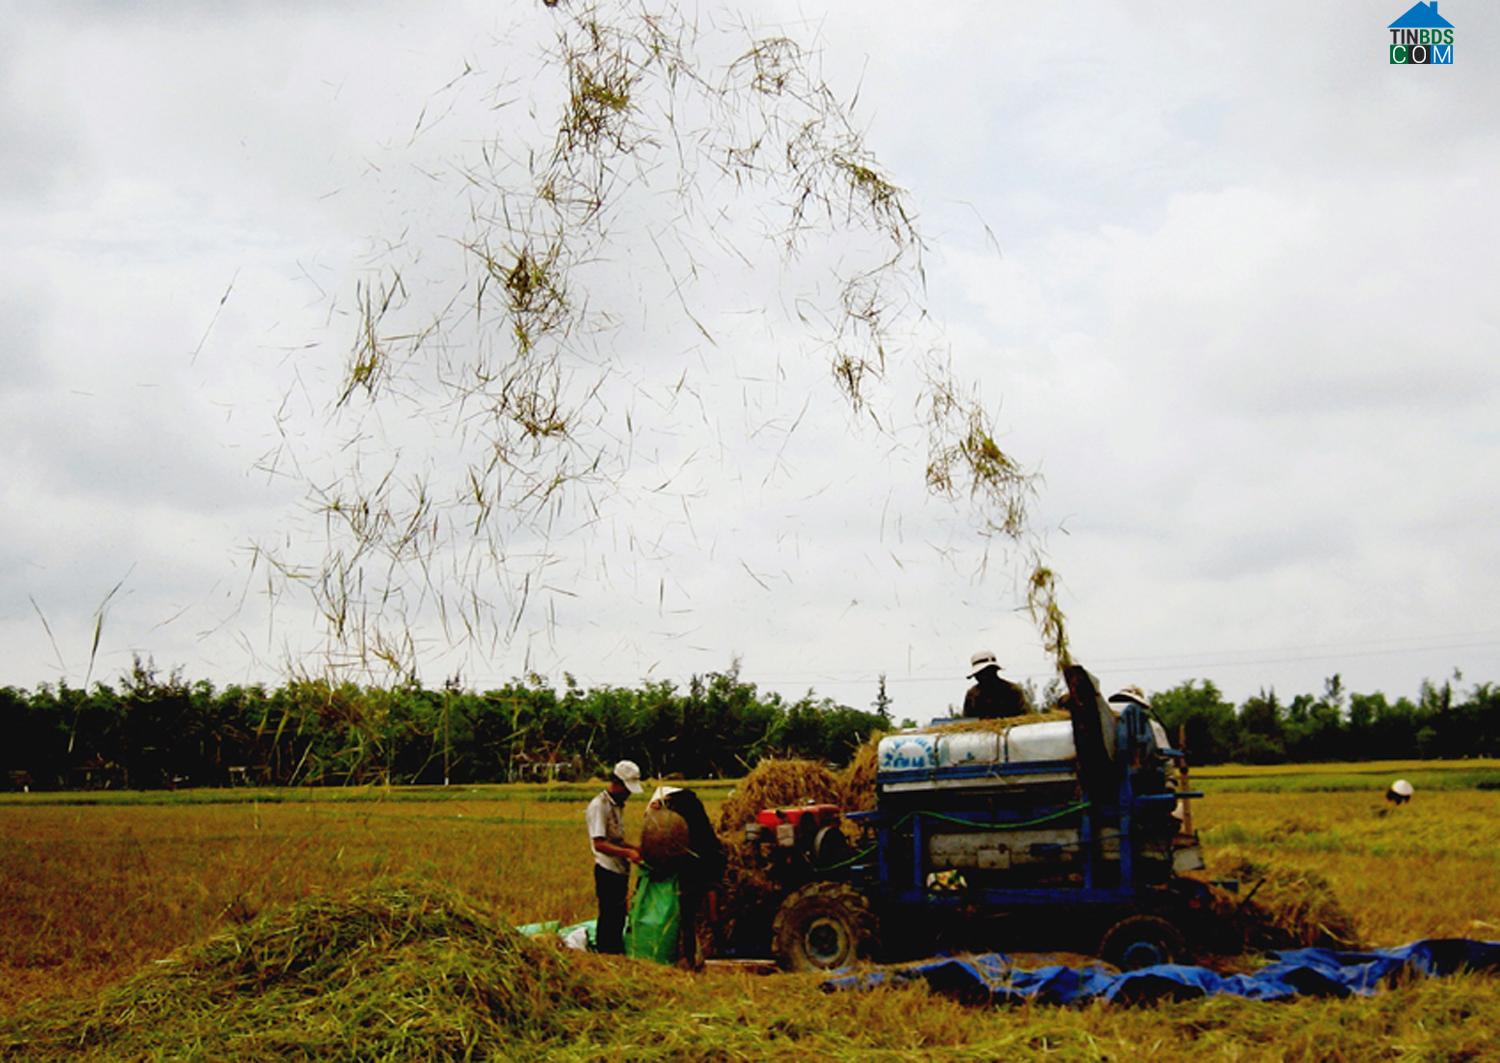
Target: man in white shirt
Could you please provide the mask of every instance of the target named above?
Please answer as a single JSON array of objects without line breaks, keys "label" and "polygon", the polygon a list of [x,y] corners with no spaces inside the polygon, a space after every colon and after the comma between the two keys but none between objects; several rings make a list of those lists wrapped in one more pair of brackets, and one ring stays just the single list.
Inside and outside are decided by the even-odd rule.
[{"label": "man in white shirt", "polygon": [[630,863],[640,863],[640,849],[626,844],[623,829],[623,808],[631,793],[641,793],[640,770],[633,761],[621,760],[614,765],[609,785],[588,804],[586,816],[594,860],[594,874],[598,911],[596,930],[596,950],[601,953],[623,953],[623,932],[626,915]]}]

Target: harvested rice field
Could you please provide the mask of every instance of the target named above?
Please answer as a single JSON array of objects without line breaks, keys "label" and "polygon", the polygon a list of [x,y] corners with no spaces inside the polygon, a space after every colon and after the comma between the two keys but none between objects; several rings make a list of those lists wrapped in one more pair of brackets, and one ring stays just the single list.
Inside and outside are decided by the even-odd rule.
[{"label": "harvested rice field", "polygon": [[[592,786],[8,795],[0,803],[0,1054],[13,1058],[511,1058],[522,1052],[556,1058],[925,1058],[1258,1058],[1435,1059],[1492,1057],[1500,1032],[1500,979],[1473,975],[1402,985],[1366,999],[1271,1004],[1221,998],[1140,1008],[968,1007],[919,987],[825,995],[816,977],[712,972],[694,975],[635,961],[568,952],[509,933],[510,925],[594,914],[582,809]],[[1260,874],[1267,880],[1255,899],[1278,919],[1324,922],[1377,947],[1440,935],[1500,940],[1500,764],[1473,761],[1262,770],[1227,767],[1195,772],[1194,783],[1209,794],[1194,810],[1213,874]],[[1388,809],[1381,794],[1397,772],[1417,783],[1412,804]],[[733,783],[696,784],[713,815],[724,807]],[[627,834],[639,831],[640,800],[627,807]]]}]

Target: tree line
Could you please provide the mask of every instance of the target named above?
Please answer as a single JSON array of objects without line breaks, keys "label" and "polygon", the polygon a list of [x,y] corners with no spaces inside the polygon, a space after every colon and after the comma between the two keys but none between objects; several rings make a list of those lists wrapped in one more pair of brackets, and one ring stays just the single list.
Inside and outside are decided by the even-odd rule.
[{"label": "tree line", "polygon": [[1302,694],[1285,701],[1272,690],[1258,693],[1237,706],[1226,700],[1212,681],[1193,680],[1151,696],[1154,710],[1175,741],[1181,727],[1192,762],[1209,764],[1229,761],[1254,764],[1372,759],[1500,757],[1500,686],[1484,681],[1461,691],[1462,676],[1457,673],[1440,684],[1423,680],[1416,700],[1403,696],[1392,700],[1382,693],[1349,693],[1337,674],[1327,679],[1320,695]]},{"label": "tree line", "polygon": [[[584,778],[625,756],[637,761],[648,776],[716,777],[741,775],[764,757],[803,757],[842,765],[872,733],[903,725],[882,676],[869,709],[857,709],[809,693],[793,702],[743,679],[737,666],[691,678],[683,689],[665,679],[630,688],[608,686],[584,689],[569,675],[559,690],[536,674],[481,693],[454,680],[432,689],[414,681],[390,688],[296,678],[276,687],[189,682],[177,670],[165,675],[139,659],[117,683],[81,688],[58,682],[27,690],[0,686],[0,724],[8,738],[0,759],[9,786],[43,788],[259,785],[429,784]],[[1417,699],[1348,693],[1335,675],[1320,694],[1283,699],[1266,690],[1234,706],[1210,680],[1191,680],[1151,695],[1154,711],[1176,741],[1181,735],[1194,763],[1258,763],[1420,757],[1500,756],[1500,687],[1484,682],[1461,692],[1458,679],[1422,684]],[[1027,689],[1032,704],[1048,703],[1049,690]]]},{"label": "tree line", "polygon": [[333,784],[431,784],[586,778],[622,757],[636,760],[648,776],[741,776],[762,757],[805,757],[839,764],[890,718],[809,694],[791,702],[741,679],[738,667],[691,678],[683,690],[668,681],[647,681],[637,688],[602,687],[585,690],[569,675],[559,691],[537,674],[480,693],[454,680],[432,689],[414,680],[393,688],[295,678],[276,687],[189,682],[177,670],[165,675],[139,659],[118,684],[98,683],[88,689],[44,683],[33,690],[0,687],[0,726],[10,738],[0,756],[9,785],[42,788]]}]

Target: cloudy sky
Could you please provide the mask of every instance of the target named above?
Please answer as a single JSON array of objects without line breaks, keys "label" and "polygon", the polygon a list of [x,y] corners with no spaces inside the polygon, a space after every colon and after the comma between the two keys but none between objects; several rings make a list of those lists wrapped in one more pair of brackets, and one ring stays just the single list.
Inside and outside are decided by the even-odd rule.
[{"label": "cloudy sky", "polygon": [[[818,46],[822,77],[853,105],[867,143],[910,197],[926,239],[928,343],[982,389],[1008,451],[1042,477],[1033,526],[1060,581],[1076,654],[1108,683],[1160,688],[1207,676],[1238,700],[1264,686],[1295,695],[1340,672],[1349,688],[1413,695],[1422,678],[1500,681],[1500,299],[1500,197],[1500,16],[1490,4],[1442,0],[1456,33],[1453,66],[1391,67],[1385,27],[1402,5],[942,4],[915,22],[910,4],[754,4],[754,18],[688,7],[705,34],[743,22]],[[83,680],[115,677],[137,653],[216,681],[274,680],[323,648],[310,598],[269,584],[256,545],[315,560],[327,540],[306,488],[349,470],[332,410],[357,327],[356,290],[382,256],[398,255],[411,288],[442,288],[443,253],[470,202],[460,175],[488,145],[523,154],[558,102],[543,89],[553,14],[538,4],[20,4],[0,79],[0,684]],[[611,380],[593,402],[596,428],[623,442],[614,482],[505,543],[537,576],[517,617],[514,582],[492,588],[499,635],[460,645],[428,614],[413,613],[423,678],[485,684],[527,671],[621,685],[741,665],[761,686],[867,704],[883,671],[899,712],[919,717],[961,699],[968,654],[990,647],[1015,676],[1045,679],[1048,661],[1019,605],[1024,559],[975,534],[967,511],[924,493],[921,435],[896,366],[878,402],[884,433],[843,404],[825,366],[795,333],[800,296],[853,251],[818,245],[795,267],[714,257],[735,190],[709,181],[702,216],[665,251],[630,230],[580,276],[594,308],[636,307],[599,348]],[[387,451],[446,485],[465,439],[426,437],[410,419],[377,419],[356,448],[367,474]],[[690,308],[706,340],[668,305]]]}]

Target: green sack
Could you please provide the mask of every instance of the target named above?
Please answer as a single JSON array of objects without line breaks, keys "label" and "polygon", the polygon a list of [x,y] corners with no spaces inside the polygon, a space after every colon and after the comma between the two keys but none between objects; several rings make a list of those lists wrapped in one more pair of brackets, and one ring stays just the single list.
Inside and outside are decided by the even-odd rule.
[{"label": "green sack", "polygon": [[654,872],[643,863],[639,868],[636,888],[625,933],[625,951],[628,956],[650,959],[663,964],[671,964],[677,959],[680,924],[680,912],[677,876]]}]

